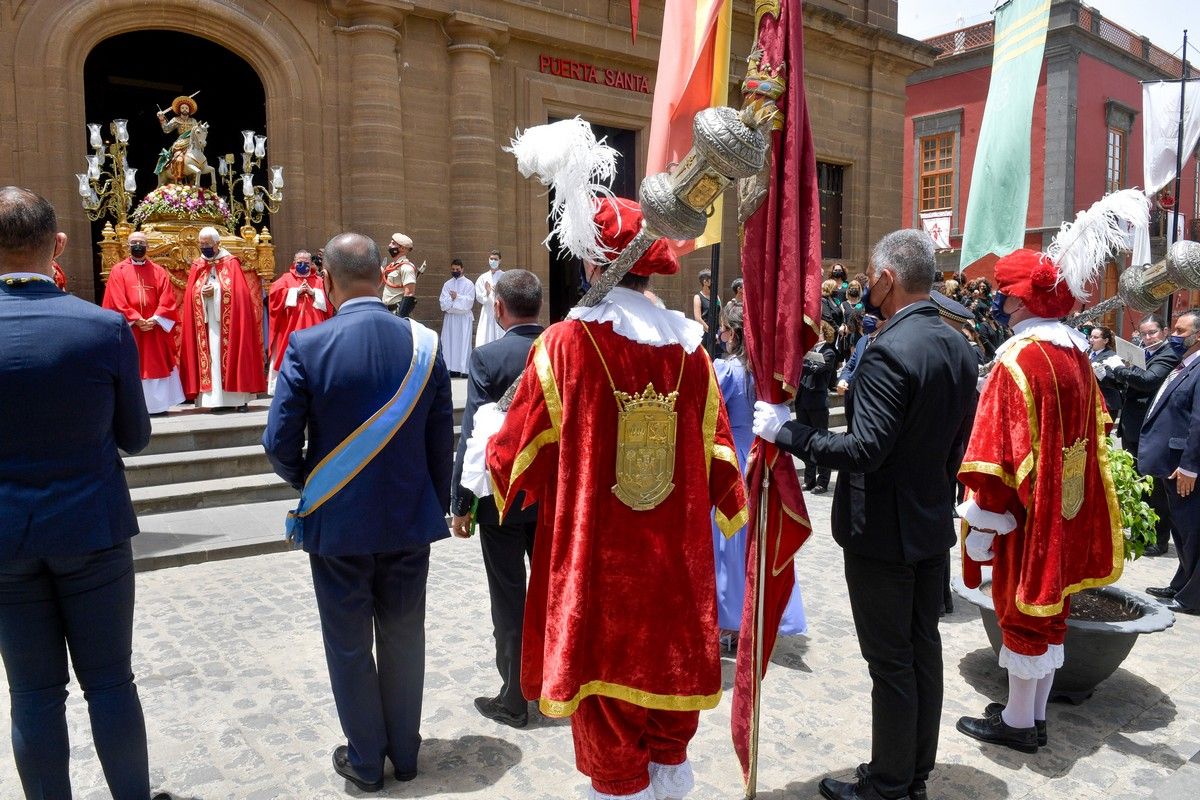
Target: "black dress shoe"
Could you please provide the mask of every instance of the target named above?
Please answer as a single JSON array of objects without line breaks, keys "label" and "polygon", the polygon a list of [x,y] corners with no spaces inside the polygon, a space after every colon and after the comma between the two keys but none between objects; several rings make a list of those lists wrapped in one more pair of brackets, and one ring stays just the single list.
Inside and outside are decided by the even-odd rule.
[{"label": "black dress shoe", "polygon": [[884,800],[867,778],[860,778],[854,782],[845,782],[830,778],[823,778],[819,784],[820,795],[828,800]]},{"label": "black dress shoe", "polygon": [[1154,597],[1162,599],[1170,599],[1174,598],[1177,591],[1170,587],[1148,587],[1145,592]]},{"label": "black dress shoe", "polygon": [[513,712],[506,708],[498,698],[479,697],[474,700],[474,705],[481,715],[496,722],[516,728],[524,728],[528,722],[528,712]]},{"label": "black dress shoe", "polygon": [[418,774],[416,770],[405,772],[396,769],[393,774],[396,780],[402,782],[407,782],[416,778]]},{"label": "black dress shoe", "polygon": [[[1048,735],[1047,722],[1044,720],[1035,720],[1035,729],[1037,733],[1037,743],[1039,747],[1043,747],[1047,746],[1048,740]],[[1000,715],[1005,708],[1005,704],[997,703],[992,703],[984,708],[984,715],[988,717]]]},{"label": "black dress shoe", "polygon": [[1165,547],[1146,547],[1143,552],[1143,556],[1154,557],[1162,556],[1166,554],[1168,549]]},{"label": "black dress shoe", "polygon": [[[910,785],[907,797],[911,800],[928,800],[928,795],[926,787],[926,782],[923,780],[916,780]],[[856,778],[861,781],[869,779],[870,772],[868,763],[860,763],[856,770]]]},{"label": "black dress shoe", "polygon": [[172,794],[165,792],[158,792],[152,795],[151,800],[173,800]]},{"label": "black dress shoe", "polygon": [[956,723],[956,729],[962,733],[983,742],[1001,745],[1018,751],[1032,754],[1038,751],[1037,732],[1036,727],[1024,728],[1014,728],[1006,724],[1000,714],[981,718],[963,717]]},{"label": "black dress shoe", "polygon": [[803,490],[808,492],[812,492],[816,485],[814,481],[813,483],[806,482],[803,485]]},{"label": "black dress shoe", "polygon": [[350,763],[348,757],[348,748],[345,744],[335,748],[332,755],[333,766],[336,773],[353,784],[363,792],[376,792],[383,790],[384,784],[382,777],[376,781],[372,782],[361,777]]},{"label": "black dress shoe", "polygon": [[817,495],[826,493],[828,490],[828,485],[817,485],[812,489],[812,493]]},{"label": "black dress shoe", "polygon": [[1170,610],[1175,613],[1198,616],[1200,616],[1200,608],[1194,608],[1182,605],[1177,600],[1173,600],[1165,606]]}]

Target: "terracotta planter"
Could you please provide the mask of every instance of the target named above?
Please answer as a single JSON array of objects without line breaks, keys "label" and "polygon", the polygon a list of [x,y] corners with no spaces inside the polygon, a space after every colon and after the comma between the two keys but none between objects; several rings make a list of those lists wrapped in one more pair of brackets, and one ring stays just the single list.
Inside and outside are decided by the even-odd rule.
[{"label": "terracotta planter", "polygon": [[[1135,593],[1110,585],[1093,591],[1116,598],[1142,614],[1137,619],[1117,622],[1103,622],[1067,619],[1068,628],[1064,646],[1064,666],[1056,672],[1051,698],[1078,704],[1090,697],[1098,685],[1113,674],[1132,649],[1139,635],[1161,631],[1171,627],[1175,620],[1173,612],[1144,595]],[[994,651],[999,655],[1002,639],[991,596],[983,591],[991,582],[987,578],[979,589],[969,589],[956,577],[952,587],[957,595],[978,607],[988,637]]]}]

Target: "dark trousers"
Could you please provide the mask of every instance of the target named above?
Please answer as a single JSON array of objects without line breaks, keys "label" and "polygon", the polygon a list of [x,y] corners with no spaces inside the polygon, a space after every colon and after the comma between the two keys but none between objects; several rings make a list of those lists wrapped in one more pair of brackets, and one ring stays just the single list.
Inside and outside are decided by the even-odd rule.
[{"label": "dark trousers", "polygon": [[1165,493],[1169,503],[1174,527],[1172,532],[1179,560],[1177,571],[1169,586],[1176,591],[1175,600],[1183,606],[1192,609],[1200,609],[1200,494],[1195,490],[1186,498],[1179,497],[1174,480],[1167,480]]},{"label": "dark trousers", "polygon": [[935,764],[943,696],[942,657],[937,614],[942,602],[942,579],[946,556],[939,556],[911,564],[889,563],[845,552],[845,572],[857,638],[872,679],[872,753],[869,776],[877,791],[885,798],[906,797],[913,780],[926,780]]},{"label": "dark trousers", "polygon": [[406,318],[410,317],[417,303],[416,296],[404,296],[398,303],[393,306],[393,313],[402,318]]},{"label": "dark trousers", "polygon": [[496,665],[502,681],[499,697],[505,708],[515,713],[527,712],[527,702],[521,691],[521,648],[526,588],[526,558],[532,558],[536,522],[480,523],[480,540],[489,589],[491,612],[496,650]]},{"label": "dark trousers", "polygon": [[382,778],[384,755],[389,757],[398,773],[415,772],[419,747],[425,652],[425,601],[430,547],[426,545],[388,553],[354,556],[309,556],[333,695],[342,729],[347,739],[350,763],[366,781]]},{"label": "dark trousers", "polygon": [[[797,422],[808,425],[819,430],[829,430],[829,407],[807,408],[796,407],[796,418]],[[829,483],[831,471],[829,467],[821,467],[805,459],[804,464],[804,487],[811,487],[815,485],[827,487]]]},{"label": "dark trousers", "polygon": [[113,800],[147,800],[149,793],[147,742],[143,715],[131,668],[134,586],[133,560],[129,541],[88,554],[0,562],[0,645],[10,690],[13,751],[26,799],[50,800],[72,797],[68,767],[70,749],[65,711],[68,677],[68,653],[88,707],[94,745]]},{"label": "dark trousers", "polygon": [[[1152,490],[1147,500],[1148,505],[1158,514],[1158,521],[1156,525],[1156,538],[1155,549],[1165,552],[1172,537],[1173,529],[1171,507],[1168,501],[1166,483],[1162,478],[1154,477]],[[1135,463],[1138,455],[1140,439],[1133,439],[1126,442],[1123,438],[1122,445],[1134,457]]]}]

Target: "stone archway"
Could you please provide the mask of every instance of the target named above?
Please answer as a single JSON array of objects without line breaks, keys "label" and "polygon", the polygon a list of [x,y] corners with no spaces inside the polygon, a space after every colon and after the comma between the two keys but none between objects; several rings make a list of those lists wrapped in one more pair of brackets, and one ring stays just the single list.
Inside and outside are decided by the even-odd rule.
[{"label": "stone archway", "polygon": [[91,275],[90,225],[78,202],[71,177],[85,152],[84,62],[95,46],[105,39],[135,31],[151,29],[204,34],[248,62],[260,78],[266,94],[266,131],[273,161],[284,165],[288,180],[284,205],[274,219],[272,231],[283,252],[304,245],[307,232],[323,230],[342,215],[337,198],[322,190],[323,176],[336,173],[336,153],[323,153],[324,132],[319,126],[305,125],[306,111],[323,108],[322,83],[317,57],[319,31],[307,36],[265,0],[246,0],[236,6],[209,0],[185,0],[149,7],[139,0],[110,0],[105,3],[30,3],[18,17],[12,56],[17,85],[42,87],[42,91],[27,93],[15,111],[19,148],[33,151],[16,162],[17,181],[47,196],[55,205],[70,242],[63,259],[76,293],[87,298],[96,294]]}]

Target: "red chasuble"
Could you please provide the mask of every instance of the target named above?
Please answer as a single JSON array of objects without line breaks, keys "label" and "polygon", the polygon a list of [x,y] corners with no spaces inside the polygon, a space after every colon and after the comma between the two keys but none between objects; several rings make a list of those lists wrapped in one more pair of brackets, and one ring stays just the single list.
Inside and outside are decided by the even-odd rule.
[{"label": "red chasuble", "polygon": [[[131,259],[125,259],[113,267],[107,283],[102,305],[123,314],[129,323],[156,317],[178,324],[177,300],[166,269],[147,259],[142,265],[135,265]],[[139,352],[142,379],[160,379],[168,377],[176,365],[173,335],[157,324],[148,331],[143,331],[134,326],[130,326]]]},{"label": "red chasuble", "polygon": [[[528,503],[539,502],[539,521],[526,606],[522,653],[522,689],[548,716],[570,716],[584,697],[601,694],[652,709],[693,710],[716,707],[721,693],[710,511],[715,504],[718,523],[729,536],[746,522],[745,494],[725,409],[709,358],[700,348],[685,356],[683,347],[639,345],[613,331],[611,324],[568,321],[551,326],[536,343],[503,427],[489,442],[487,462],[501,513],[522,489]],[[650,383],[662,395],[677,390],[673,458],[661,418],[638,429],[638,418],[627,412],[622,422],[613,386],[629,395],[642,393]],[[618,487],[671,486],[660,504],[648,510],[635,510],[618,497]],[[619,428],[624,425],[623,447],[618,448]]]},{"label": "red chasuble", "polygon": [[220,343],[220,367],[223,390],[230,392],[258,393],[266,390],[261,328],[255,318],[254,304],[262,303],[259,298],[252,296],[237,258],[228,255],[211,262],[201,257],[193,261],[184,295],[184,307],[181,313],[182,344],[181,349],[181,380],[186,398],[191,399],[203,391],[211,391],[210,366],[213,358],[209,347],[208,328],[201,290],[211,270],[216,270],[221,296]]},{"label": "red chasuble", "polygon": [[[1112,583],[1120,577],[1125,557],[1121,514],[1109,470],[1107,430],[1112,425],[1087,358],[1081,351],[1032,338],[1013,343],[990,375],[981,394],[974,429],[958,478],[973,492],[976,504],[985,511],[1013,514],[1018,526],[1012,533],[995,537],[994,592],[1012,593],[1017,611],[1034,618],[1061,615],[1069,595],[1082,589]],[[964,576],[979,572],[964,550]],[[1075,455],[1063,451],[1082,441]]]},{"label": "red chasuble", "polygon": [[298,275],[294,264],[290,270],[272,283],[268,295],[271,366],[276,372],[280,369],[284,353],[291,333],[320,323],[332,316],[332,308],[326,295],[325,310],[316,309],[314,297],[298,292],[295,305],[287,306],[289,289],[307,287],[324,292],[324,282],[312,270],[305,276]]}]

